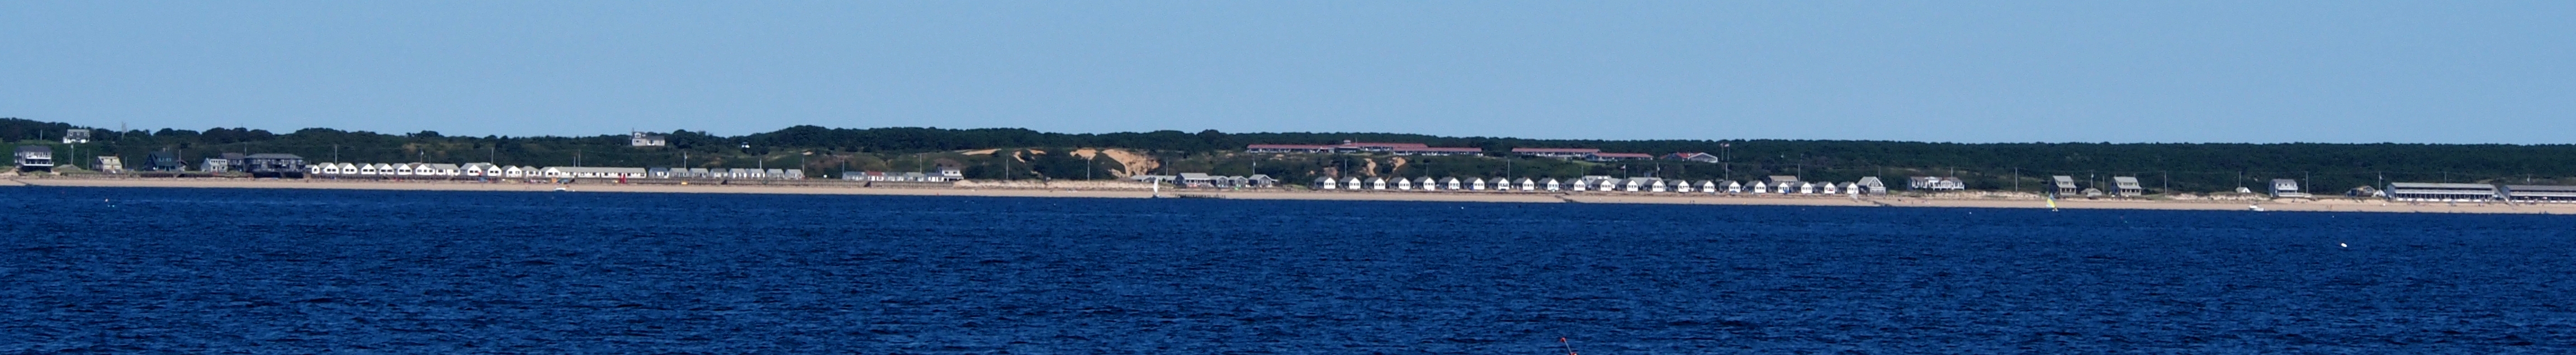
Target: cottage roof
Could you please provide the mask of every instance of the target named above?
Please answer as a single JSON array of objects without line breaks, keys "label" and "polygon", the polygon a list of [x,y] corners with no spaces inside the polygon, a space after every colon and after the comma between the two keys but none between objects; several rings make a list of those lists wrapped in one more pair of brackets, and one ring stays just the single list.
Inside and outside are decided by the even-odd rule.
[{"label": "cottage roof", "polygon": [[2063,187],[2069,187],[2074,186],[2074,182],[2071,176],[2058,175],[2060,176],[2051,176],[2052,181],[2058,186]]},{"label": "cottage roof", "polygon": [[23,153],[51,153],[50,146],[28,145],[16,147],[16,152]]},{"label": "cottage roof", "polygon": [[2117,188],[2124,189],[2142,189],[2141,185],[2136,177],[2120,176],[2114,176],[2113,180]]},{"label": "cottage roof", "polygon": [[616,173],[641,174],[647,171],[643,168],[605,167],[551,167],[547,168],[561,172],[570,174],[589,173],[606,173],[611,174]]},{"label": "cottage roof", "polygon": [[[240,158],[259,159],[304,159],[301,157],[296,155],[283,153],[259,153],[242,157]],[[226,157],[233,157],[234,153],[228,153]]]},{"label": "cottage roof", "polygon": [[2576,185],[2504,185],[2504,190],[2514,190],[2514,193],[2576,193]]},{"label": "cottage roof", "polygon": [[1766,177],[1766,181],[1774,184],[1799,182],[1799,178],[1797,176],[1789,175],[1774,175]]},{"label": "cottage roof", "polygon": [[1178,177],[1182,180],[1208,180],[1212,178],[1211,175],[1204,173],[1181,173]]},{"label": "cottage roof", "polygon": [[2297,180],[2291,179],[2273,179],[2271,183],[2275,188],[2291,189],[2295,189],[2299,186]]},{"label": "cottage roof", "polygon": [[2576,186],[2556,185],[2506,185],[2505,189],[2518,193],[2523,192],[2576,192]]},{"label": "cottage roof", "polygon": [[1648,159],[1654,158],[1654,155],[1642,153],[1593,153],[1594,156],[1602,158],[1625,158]]},{"label": "cottage roof", "polygon": [[2467,183],[2420,183],[2396,182],[2389,185],[2391,189],[2494,189],[2495,185]]}]

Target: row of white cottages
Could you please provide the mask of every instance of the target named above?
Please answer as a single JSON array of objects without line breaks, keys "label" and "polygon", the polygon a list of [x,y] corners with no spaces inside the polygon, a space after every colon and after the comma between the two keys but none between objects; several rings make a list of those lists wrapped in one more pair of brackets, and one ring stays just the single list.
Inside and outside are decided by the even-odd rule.
[{"label": "row of white cottages", "polygon": [[1637,178],[1619,179],[1602,176],[1590,176],[1571,180],[1519,178],[1461,179],[1455,177],[1440,179],[1425,177],[1416,179],[1400,178],[1318,178],[1313,187],[1318,190],[1407,191],[1495,191],[1499,192],[1568,191],[1663,192],[1694,193],[1822,195],[1863,194],[1880,195],[1887,193],[1885,187],[1876,177],[1866,177],[1856,182],[1832,183],[1782,181],[1777,183],[1758,181],[1743,182],[1720,180],[1670,180],[1658,178]]},{"label": "row of white cottages", "polygon": [[803,170],[797,169],[720,169],[688,168],[564,167],[502,166],[486,163],[450,164],[422,163],[376,163],[372,164],[350,163],[319,163],[307,165],[308,174],[322,176],[444,178],[611,178],[658,179],[803,179]]}]

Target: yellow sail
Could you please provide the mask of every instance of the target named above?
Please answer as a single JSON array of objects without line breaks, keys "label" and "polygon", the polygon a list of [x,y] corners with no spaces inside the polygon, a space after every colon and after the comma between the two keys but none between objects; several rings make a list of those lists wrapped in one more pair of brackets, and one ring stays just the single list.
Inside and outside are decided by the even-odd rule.
[{"label": "yellow sail", "polygon": [[2044,196],[2045,201],[2047,206],[2053,210],[2058,208],[2054,201],[2053,196]]}]

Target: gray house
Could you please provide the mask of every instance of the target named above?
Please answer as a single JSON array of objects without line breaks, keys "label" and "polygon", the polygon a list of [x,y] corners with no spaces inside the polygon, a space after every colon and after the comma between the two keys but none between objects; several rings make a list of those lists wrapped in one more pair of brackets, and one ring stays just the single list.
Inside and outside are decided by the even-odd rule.
[{"label": "gray house", "polygon": [[244,156],[238,170],[250,173],[254,176],[271,176],[285,178],[302,178],[307,173],[306,162],[302,157],[291,154],[275,153],[263,153]]},{"label": "gray house", "polygon": [[2312,198],[2312,195],[2303,192],[2298,181],[2294,179],[2275,179],[2271,181],[2271,194],[2276,198]]},{"label": "gray house", "polygon": [[20,171],[51,171],[54,165],[52,152],[50,147],[44,146],[27,145],[17,147],[14,156],[14,162]]},{"label": "gray house", "polygon": [[2142,186],[2136,177],[2130,176],[2114,176],[2113,179],[2115,185],[2112,194],[2116,196],[2129,197],[2143,196],[2145,194]]},{"label": "gray house", "polygon": [[182,170],[184,163],[176,154],[166,151],[156,151],[147,153],[144,160],[136,163],[132,168],[138,171],[152,171],[173,172]]},{"label": "gray house", "polygon": [[2060,175],[2051,177],[2051,191],[2053,196],[2073,196],[2081,193],[2081,189],[2070,176]]}]

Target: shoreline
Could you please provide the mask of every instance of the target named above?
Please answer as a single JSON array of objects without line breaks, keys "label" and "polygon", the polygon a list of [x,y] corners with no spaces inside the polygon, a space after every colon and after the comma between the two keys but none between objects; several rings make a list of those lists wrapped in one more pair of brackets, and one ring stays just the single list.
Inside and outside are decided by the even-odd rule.
[{"label": "shoreline", "polygon": [[[254,179],[156,179],[0,178],[0,188],[23,186],[72,187],[239,188],[357,190],[551,192],[558,186],[571,188],[572,192],[937,196],[1088,198],[1153,198],[1154,192],[1133,189],[1083,189],[898,187],[734,185],[618,184],[587,183],[564,185],[529,183],[492,183],[441,181],[346,181]],[[1533,203],[1818,206],[1926,208],[2047,208],[2041,200],[1997,199],[1957,199],[1885,196],[1860,198],[1832,197],[1739,196],[1665,193],[1652,194],[1516,192],[1228,191],[1173,189],[1161,192],[1162,197],[1256,200],[1379,201]],[[2321,199],[2238,202],[2130,200],[2058,200],[2059,209],[2197,210],[2248,210],[2250,205],[2260,205],[2267,211],[2518,214],[2576,214],[2576,204],[2461,204],[2405,203],[2377,200]]]}]

